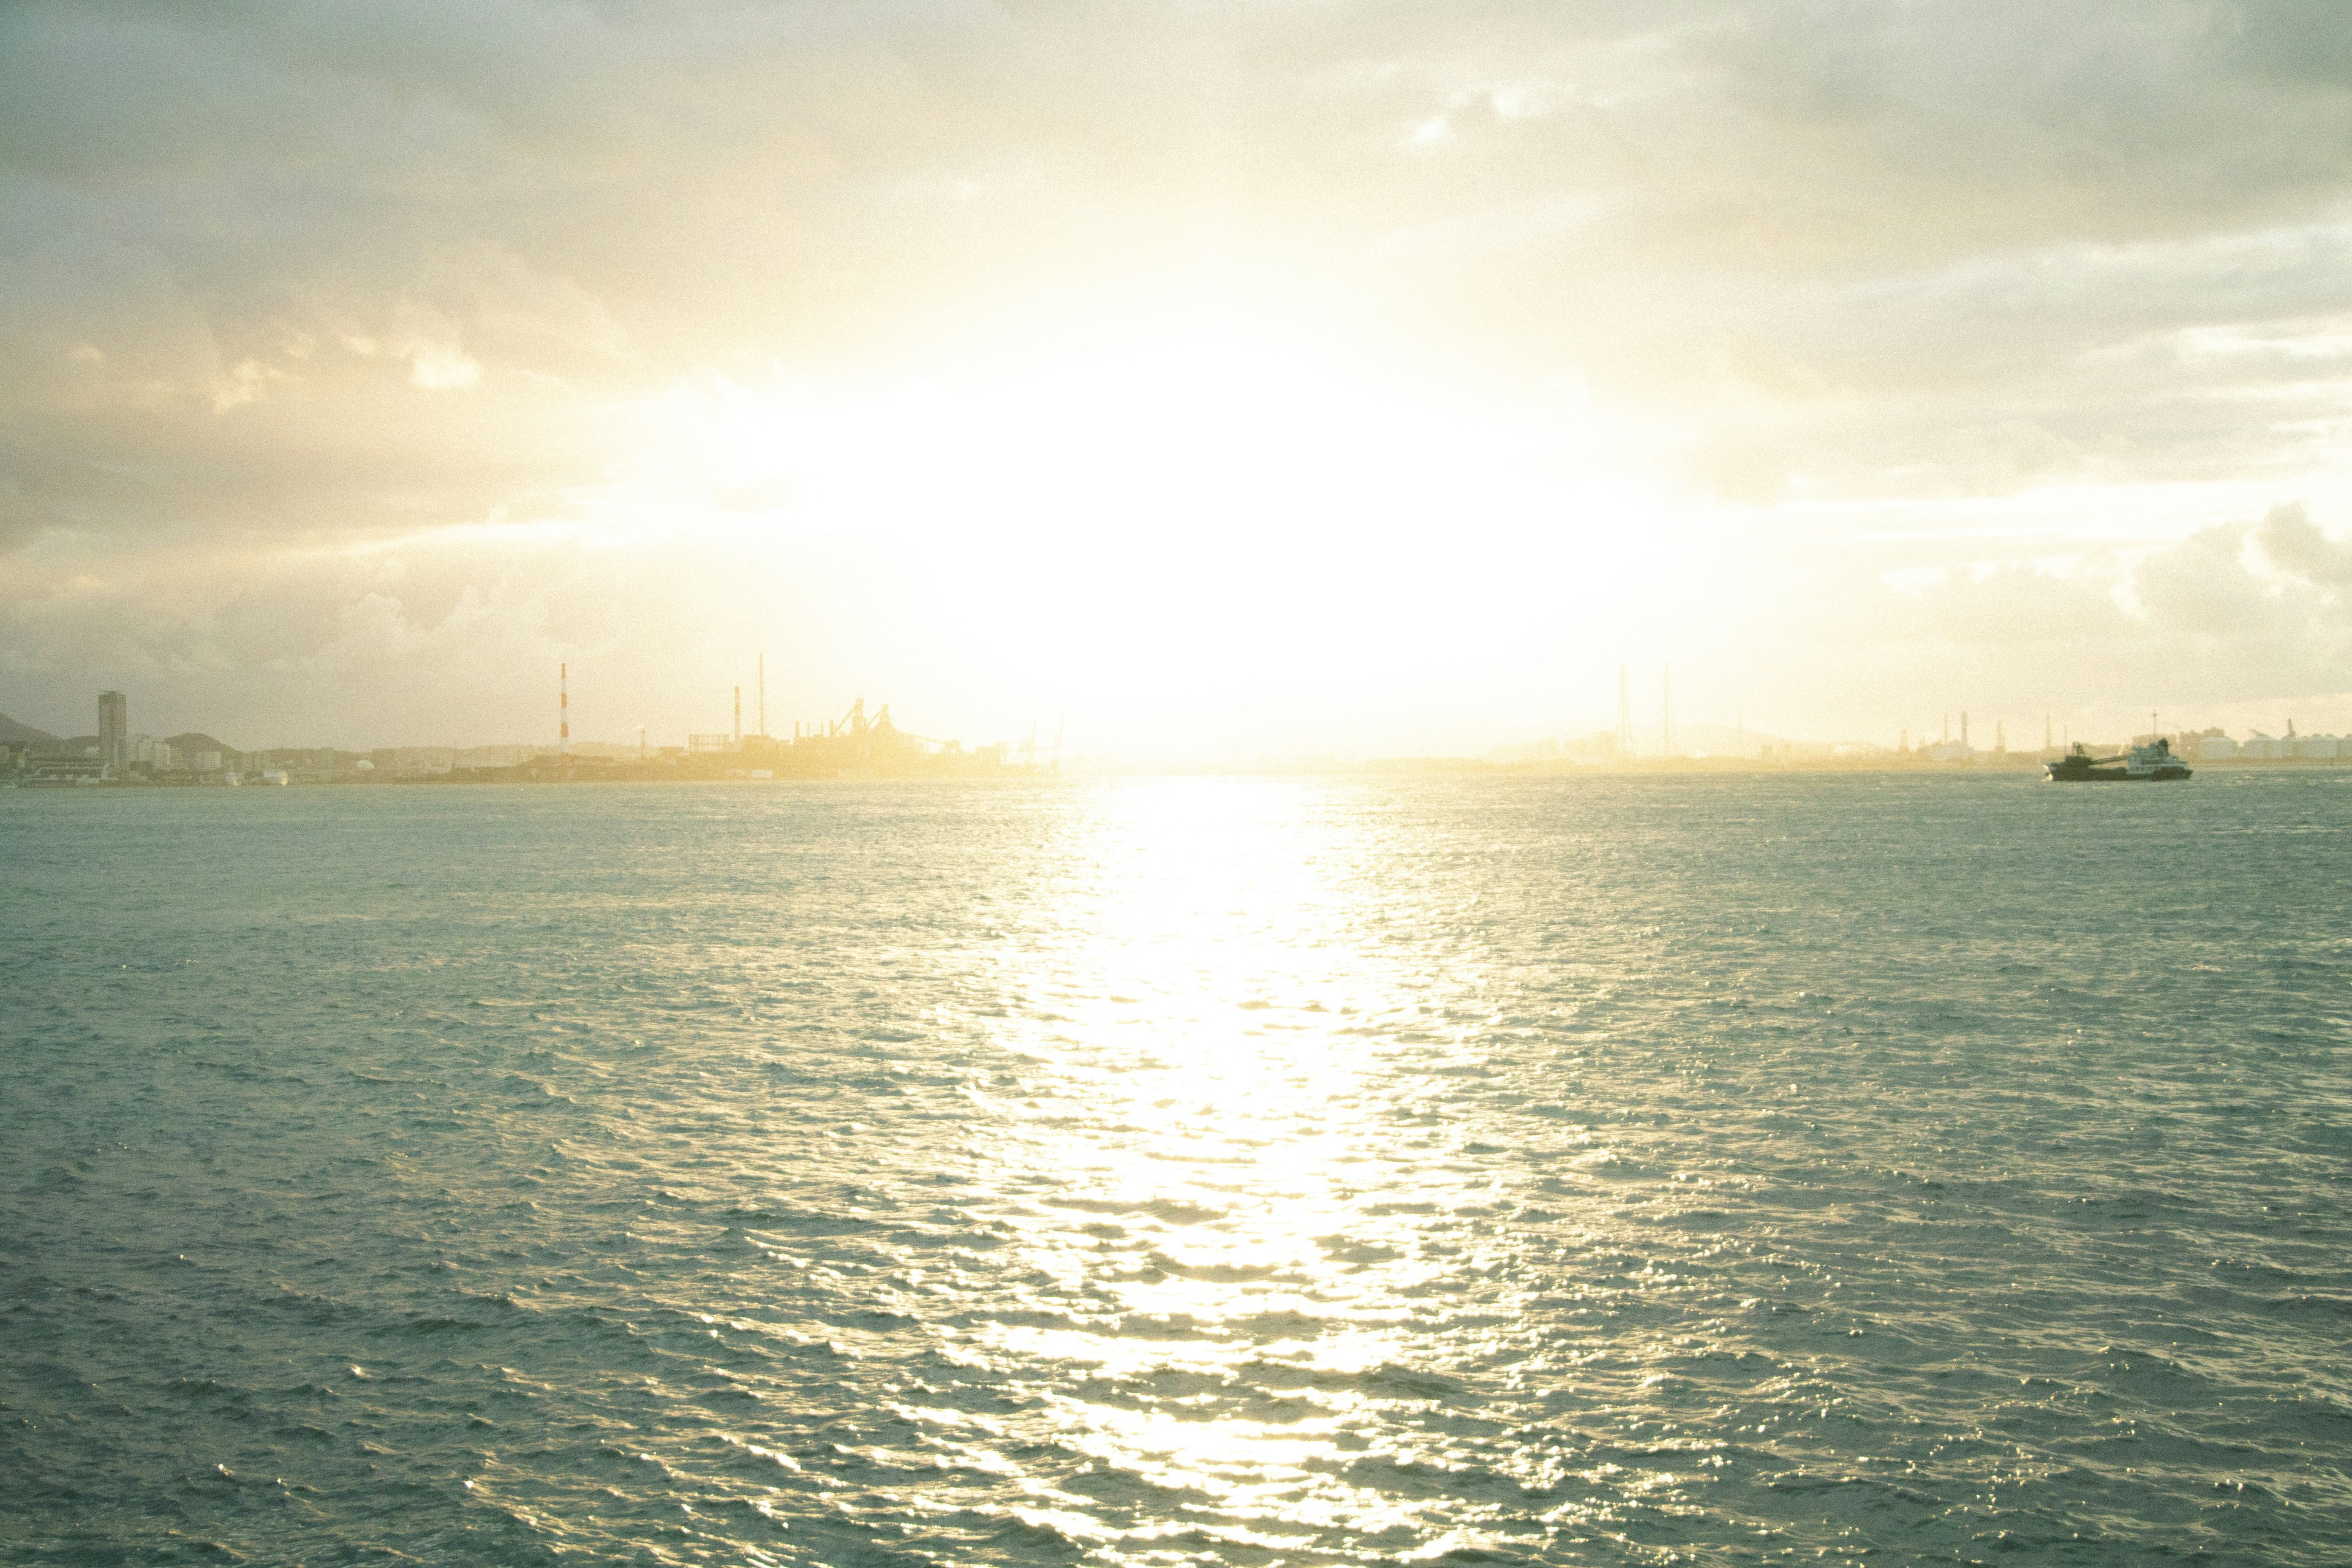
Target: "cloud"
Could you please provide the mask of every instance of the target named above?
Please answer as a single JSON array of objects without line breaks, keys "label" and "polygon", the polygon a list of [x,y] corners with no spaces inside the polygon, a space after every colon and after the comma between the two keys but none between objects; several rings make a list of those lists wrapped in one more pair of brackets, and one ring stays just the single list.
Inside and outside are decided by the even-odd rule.
[{"label": "cloud", "polygon": [[[2076,733],[2124,733],[2155,707],[2177,722],[2282,725],[2288,712],[2313,723],[2352,724],[2352,697],[2343,678],[2352,648],[2352,536],[2321,531],[2292,502],[2258,520],[2217,524],[2157,547],[2101,547],[2039,557],[1984,552],[1982,541],[1948,540],[1941,565],[1917,567],[1918,547],[1895,542],[1822,552],[1807,570],[1784,574],[1735,609],[1726,637],[1751,668],[1794,690],[1744,688],[1750,715],[1794,707],[1796,728],[1885,741],[1906,724],[1916,736],[1946,710],[2008,719],[2013,737],[2035,733],[2044,713],[2074,724]],[[1738,694],[1744,679],[1712,676]]]},{"label": "cloud", "polygon": [[2333,540],[2322,532],[2300,503],[2288,503],[2273,509],[2253,531],[2253,539],[2268,560],[2282,573],[2334,594],[2352,588],[2352,541]]},{"label": "cloud", "polygon": [[[463,594],[420,624],[414,598],[324,575],[295,593],[269,567],[509,520],[643,531],[717,507],[753,525],[805,528],[816,492],[792,465],[689,464],[645,416],[677,386],[791,384],[817,405],[1014,381],[1034,369],[1207,331],[1256,338],[1398,397],[1554,426],[1557,460],[1655,499],[1619,526],[1738,534],[1742,555],[1801,585],[1793,616],[1864,640],[1900,624],[1980,650],[2077,619],[2129,639],[2150,614],[2231,645],[2234,679],[2303,682],[2340,601],[2340,545],[2292,518],[2183,542],[2256,494],[2333,499],[2352,376],[2351,22],[2323,2],[2055,7],[2016,0],[1722,0],[1444,6],[1213,3],[1183,8],[862,0],[819,7],[436,0],[388,8],[240,0],[196,8],[37,2],[0,8],[0,574],[14,594],[13,656],[50,670],[111,657],[60,629],[62,561],[129,597],[73,600],[95,625],[139,626],[138,595],[257,573],[283,627],[341,626],[348,656],[288,652],[236,625],[147,613],[152,658],[184,637],[188,667],[425,671]],[[1917,536],[1872,570],[1955,567],[1928,515],[1948,501],[2032,507],[2049,554],[2092,548],[2047,515],[2049,495],[2187,497],[2107,547],[2122,563],[2064,580],[2012,558],[1907,600],[1812,570],[1807,518],[1834,508]],[[461,556],[478,614],[528,626],[495,552]],[[1817,679],[1865,641],[1784,655]],[[1124,552],[1074,547],[1115,595]],[[1673,622],[1688,595],[1664,594],[1627,620]]]},{"label": "cloud", "polygon": [[[235,364],[284,371],[284,345],[306,337],[381,344],[418,391],[474,390],[506,370],[586,384],[674,377],[748,352],[828,374],[919,369],[978,334],[1043,330],[1169,290],[1254,297],[1276,312],[1321,292],[1330,334],[1512,375],[1577,366],[1603,397],[1696,420],[1692,476],[1750,474],[1722,449],[1775,447],[1797,483],[1882,490],[1924,462],[1942,487],[2000,489],[2059,468],[2161,471],[2200,459],[2167,408],[2210,365],[2179,366],[2123,399],[2131,431],[2084,430],[2063,410],[2114,406],[2097,358],[2213,325],[2263,329],[2351,305],[2338,235],[2308,226],[2340,190],[2352,96],[2322,74],[2288,72],[2289,39],[2334,37],[2321,12],[2166,4],[2073,12],[2016,4],[1475,6],[1442,16],[1349,8],[1213,6],[1174,21],[1083,8],[855,4],[815,15],[724,4],[647,9],[505,3],[461,8],[19,6],[7,15],[0,224],[12,259],[37,264],[48,235],[108,235],[113,259],[54,257],[64,299],[32,289],[12,334],[37,402],[73,317],[81,340],[185,343],[143,386],[207,399]],[[1759,344],[1802,377],[1856,394],[1761,435],[1752,408],[1709,402],[1727,343]],[[2233,452],[2282,422],[2204,408]],[[2301,223],[2307,239],[2252,258],[2245,247]],[[310,376],[303,398],[352,396],[343,378]],[[1444,123],[1443,147],[1413,146],[1413,128]],[[124,307],[174,317],[163,337]]]},{"label": "cloud", "polygon": [[754,653],[766,650],[776,715],[812,717],[842,692],[870,691],[947,731],[984,710],[970,683],[913,677],[947,660],[885,550],[845,541],[801,540],[779,545],[715,535],[616,545],[583,528],[492,523],[356,546],[224,548],[198,533],[184,534],[131,560],[48,542],[27,552],[37,570],[0,576],[0,710],[77,724],[100,684],[130,693],[141,731],[206,728],[238,745],[466,743],[551,736],[555,666],[571,663],[579,733],[625,740],[643,723],[660,742],[726,726],[730,686],[751,681]]}]

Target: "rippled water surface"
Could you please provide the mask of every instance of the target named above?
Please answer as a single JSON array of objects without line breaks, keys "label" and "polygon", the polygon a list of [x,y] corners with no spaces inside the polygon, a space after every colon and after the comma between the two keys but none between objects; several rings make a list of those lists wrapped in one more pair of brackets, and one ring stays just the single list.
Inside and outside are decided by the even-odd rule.
[{"label": "rippled water surface", "polygon": [[0,1560],[831,1564],[1950,1562],[2341,1563],[2352,1560],[2352,772],[2209,772],[2179,787],[2068,790],[2004,775],[855,786],[0,793]]}]

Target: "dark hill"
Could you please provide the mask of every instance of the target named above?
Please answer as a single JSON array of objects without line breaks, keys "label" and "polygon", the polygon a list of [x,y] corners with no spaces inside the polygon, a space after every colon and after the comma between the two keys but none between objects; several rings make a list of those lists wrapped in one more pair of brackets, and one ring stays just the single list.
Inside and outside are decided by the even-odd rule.
[{"label": "dark hill", "polygon": [[12,720],[4,714],[0,714],[0,744],[12,745],[42,745],[54,743],[58,737]]},{"label": "dark hill", "polygon": [[237,750],[204,732],[188,732],[167,737],[167,742],[178,752],[197,752],[215,751],[230,756],[241,755]]}]

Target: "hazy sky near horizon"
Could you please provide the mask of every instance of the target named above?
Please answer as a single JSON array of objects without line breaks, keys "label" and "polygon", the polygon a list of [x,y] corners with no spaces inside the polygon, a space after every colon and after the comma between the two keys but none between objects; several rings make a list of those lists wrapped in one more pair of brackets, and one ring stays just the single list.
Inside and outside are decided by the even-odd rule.
[{"label": "hazy sky near horizon", "polygon": [[1067,714],[1072,745],[1133,752],[1465,750],[1611,723],[1618,663],[1633,663],[1645,734],[1668,659],[1681,719],[1878,741],[1953,712],[2107,733],[2156,708],[2184,722],[2352,728],[2352,6],[2330,3],[1094,3],[119,5],[80,1],[0,9],[0,712],[81,731],[100,686],[130,692],[137,729],[205,729],[236,744],[467,742],[552,735],[554,664],[571,661],[578,731],[612,740],[715,729],[766,651],[771,727],[886,700],[909,729],[984,742]]}]

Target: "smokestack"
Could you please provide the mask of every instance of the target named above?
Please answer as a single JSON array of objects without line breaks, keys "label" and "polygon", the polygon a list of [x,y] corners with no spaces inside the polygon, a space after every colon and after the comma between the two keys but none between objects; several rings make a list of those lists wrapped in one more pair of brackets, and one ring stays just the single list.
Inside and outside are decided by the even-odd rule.
[{"label": "smokestack", "polygon": [[560,664],[559,684],[560,688],[560,756],[567,761],[570,756],[570,733],[568,710],[568,662]]},{"label": "smokestack", "polygon": [[767,736],[768,731],[765,716],[764,680],[764,653],[758,655],[758,733],[763,738]]},{"label": "smokestack", "polygon": [[738,684],[733,689],[733,735],[734,742],[739,748],[742,737],[741,725],[741,714],[740,688]]}]

